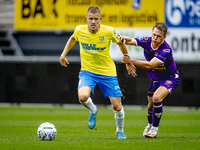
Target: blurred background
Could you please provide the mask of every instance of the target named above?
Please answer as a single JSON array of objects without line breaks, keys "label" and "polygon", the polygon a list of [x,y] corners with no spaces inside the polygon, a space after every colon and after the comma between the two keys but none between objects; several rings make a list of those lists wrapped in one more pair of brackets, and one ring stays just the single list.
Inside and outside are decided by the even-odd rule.
[{"label": "blurred background", "polygon": [[[116,31],[120,34],[134,38],[135,37],[151,36],[151,31],[156,22],[165,22],[168,27],[168,32],[166,40],[170,45],[173,50],[173,54],[181,77],[181,82],[177,90],[171,95],[165,99],[164,105],[169,106],[187,106],[200,107],[200,12],[198,8],[200,8],[200,0],[105,0],[0,0],[0,103],[42,103],[69,104],[74,104],[79,103],[77,94],[78,76],[80,70],[79,45],[78,41],[66,56],[70,64],[67,68],[61,66],[59,62],[59,57],[62,52],[67,41],[78,24],[86,24],[85,19],[87,8],[92,5],[98,6],[101,10],[102,22],[100,23],[114,27]],[[111,44],[110,53],[116,64],[119,83],[124,95],[123,100],[124,105],[147,105],[147,92],[149,87],[150,81],[147,74],[147,70],[143,69],[137,68],[137,77],[133,77],[128,75],[124,64],[120,62],[122,54],[116,45]],[[127,46],[129,52],[132,58],[144,60],[143,51],[140,47]],[[109,99],[105,99],[98,86],[95,89],[94,102],[97,104],[110,105]]]}]

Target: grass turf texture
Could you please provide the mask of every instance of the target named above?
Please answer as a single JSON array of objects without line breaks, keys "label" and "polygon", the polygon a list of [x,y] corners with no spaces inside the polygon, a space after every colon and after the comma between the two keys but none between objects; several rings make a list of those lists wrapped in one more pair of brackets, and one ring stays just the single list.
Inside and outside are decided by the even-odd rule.
[{"label": "grass turf texture", "polygon": [[[145,149],[151,150],[155,149],[178,150],[189,149],[187,150],[196,149],[200,149],[200,110],[182,110],[177,111],[164,108],[164,112],[161,121],[157,138],[153,139],[149,139],[141,136],[145,126],[147,125],[146,113],[146,109],[137,110],[133,108],[125,109],[125,126],[124,128],[127,139],[123,140],[118,140],[115,134],[116,127],[114,117],[114,112],[109,108],[100,107],[97,116],[97,124],[95,129],[91,130],[88,128],[87,123],[89,111],[84,108],[82,109],[76,109],[52,108],[32,108],[10,107],[6,108],[4,107],[0,107],[0,150],[34,150],[38,149],[59,150],[75,149],[88,150],[93,149],[97,150],[112,149],[125,149],[129,150],[136,149]],[[43,141],[38,138],[37,131],[38,126],[44,122],[51,122],[57,127],[57,137],[52,141]]]}]

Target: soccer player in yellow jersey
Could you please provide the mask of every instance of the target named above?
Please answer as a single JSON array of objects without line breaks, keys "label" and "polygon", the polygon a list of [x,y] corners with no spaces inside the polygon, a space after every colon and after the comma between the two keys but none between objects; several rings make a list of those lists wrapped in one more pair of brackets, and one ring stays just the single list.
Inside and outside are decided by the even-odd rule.
[{"label": "soccer player in yellow jersey", "polygon": [[[116,68],[115,64],[111,58],[109,51],[111,41],[118,44],[123,54],[128,54],[126,47],[124,43],[120,42],[114,29],[111,27],[100,24],[101,18],[101,12],[99,8],[95,6],[92,6],[87,9],[87,15],[86,19],[87,25],[81,25],[77,26],[73,34],[69,39],[60,57],[60,61],[61,65],[67,67],[68,63],[67,59],[65,58],[70,49],[73,47],[76,41],[79,41],[81,62],[81,70],[79,74],[78,96],[80,103],[90,110],[90,115],[88,121],[88,125],[90,129],[94,129],[96,122],[96,117],[98,110],[97,106],[93,102],[91,98],[93,95],[96,84],[98,84],[102,92],[105,97],[110,99],[115,115],[116,124],[117,128],[116,130],[118,139],[126,139],[123,128],[124,124],[124,117],[125,115],[123,107],[121,103],[121,97],[123,96],[119,86],[116,72]],[[128,72],[134,76],[136,76],[135,70],[135,66],[132,64],[126,64]]]}]

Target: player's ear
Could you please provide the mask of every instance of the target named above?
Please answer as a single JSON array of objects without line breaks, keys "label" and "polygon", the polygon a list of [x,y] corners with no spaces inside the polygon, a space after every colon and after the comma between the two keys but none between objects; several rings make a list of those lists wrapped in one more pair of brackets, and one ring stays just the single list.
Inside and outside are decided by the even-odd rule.
[{"label": "player's ear", "polygon": [[102,18],[100,16],[100,22]]},{"label": "player's ear", "polygon": [[87,21],[87,17],[85,17],[85,21]]},{"label": "player's ear", "polygon": [[166,34],[164,37],[165,40],[166,36]]}]

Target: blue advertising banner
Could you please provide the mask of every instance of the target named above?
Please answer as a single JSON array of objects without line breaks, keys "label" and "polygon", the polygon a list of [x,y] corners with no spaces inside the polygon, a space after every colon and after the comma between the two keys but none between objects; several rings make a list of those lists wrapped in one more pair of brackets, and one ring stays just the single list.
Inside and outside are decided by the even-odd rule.
[{"label": "blue advertising banner", "polygon": [[189,27],[193,28],[200,27],[200,0],[165,0],[165,23],[166,23],[168,27]]}]

